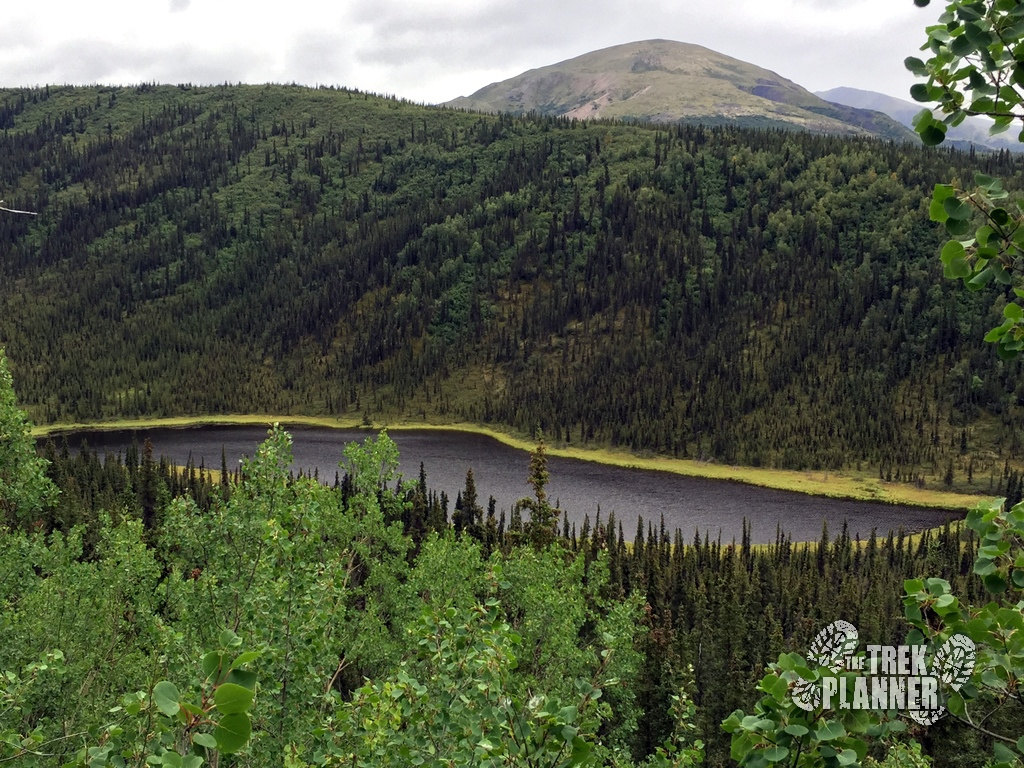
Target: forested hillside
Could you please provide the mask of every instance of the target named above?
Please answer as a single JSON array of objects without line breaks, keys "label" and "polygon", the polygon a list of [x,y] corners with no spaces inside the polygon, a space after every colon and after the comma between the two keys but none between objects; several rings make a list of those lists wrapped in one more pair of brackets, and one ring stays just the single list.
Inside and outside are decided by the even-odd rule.
[{"label": "forested hillside", "polygon": [[977,156],[801,133],[684,126],[664,128],[470,114],[344,91],[280,86],[53,88],[0,91],[0,189],[8,204],[40,214],[0,218],[0,339],[11,361],[20,400],[38,422],[205,413],[254,412],[470,420],[530,433],[539,426],[556,441],[605,444],[736,463],[793,467],[864,467],[892,479],[1000,484],[1007,460],[1020,456],[1019,370],[976,342],[1001,314],[992,293],[969,294],[939,280],[938,234],[927,218],[927,200],[934,183],[981,170],[1013,181],[1017,171],[1007,155]]}]

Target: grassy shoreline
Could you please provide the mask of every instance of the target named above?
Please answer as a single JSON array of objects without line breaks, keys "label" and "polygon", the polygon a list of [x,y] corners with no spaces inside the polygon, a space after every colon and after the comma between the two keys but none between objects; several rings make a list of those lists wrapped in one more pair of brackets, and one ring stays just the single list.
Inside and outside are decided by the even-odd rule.
[{"label": "grassy shoreline", "polygon": [[[850,499],[944,509],[968,509],[986,496],[914,487],[907,484],[883,481],[863,473],[785,470],[735,466],[666,457],[641,457],[619,450],[548,445],[548,455],[582,460],[620,467],[664,471],[695,477],[733,481],[766,488],[792,491],[820,497]],[[65,423],[32,427],[32,434],[39,438],[68,432],[163,428],[184,428],[221,425],[252,426],[279,423],[286,426],[309,426],[341,429],[438,430],[458,431],[488,436],[512,448],[530,452],[534,446],[533,441],[483,426],[467,423],[434,423],[407,421],[374,422],[371,426],[355,418],[341,419],[326,417],[241,414],[138,419],[123,419],[100,422]]]}]

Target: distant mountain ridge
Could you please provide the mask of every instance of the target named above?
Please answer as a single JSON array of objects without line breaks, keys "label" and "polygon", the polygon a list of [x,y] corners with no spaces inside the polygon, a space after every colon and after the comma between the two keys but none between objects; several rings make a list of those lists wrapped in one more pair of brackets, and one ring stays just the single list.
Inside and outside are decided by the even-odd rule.
[{"label": "distant mountain ridge", "polygon": [[753,126],[797,128],[813,132],[856,136],[869,135],[898,140],[915,140],[914,134],[889,116],[878,112],[828,102],[774,72],[697,45],[665,40],[647,40],[610,47],[527,72],[483,88],[471,95],[446,102],[446,106],[487,112],[536,113],[586,119],[606,118],[652,122],[698,121]]},{"label": "distant mountain ridge", "polygon": [[[912,101],[895,98],[881,93],[847,87],[838,87],[826,91],[816,92],[816,95],[830,102],[860,109],[875,110],[884,113],[905,126],[911,127],[914,116],[920,112],[924,105]],[[995,151],[1006,149],[1015,152],[1021,152],[1024,148],[1016,139],[1016,133],[989,135],[989,128],[991,122],[979,117],[967,118],[960,126],[949,128],[946,143],[961,148],[968,148],[973,144],[975,148]]]}]

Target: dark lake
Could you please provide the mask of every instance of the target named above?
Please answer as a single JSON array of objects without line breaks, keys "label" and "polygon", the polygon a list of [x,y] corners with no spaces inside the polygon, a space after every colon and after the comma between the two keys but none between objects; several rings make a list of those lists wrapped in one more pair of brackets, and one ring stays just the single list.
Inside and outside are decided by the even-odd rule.
[{"label": "dark lake", "polygon": [[[901,527],[908,532],[938,525],[950,517],[963,517],[963,512],[948,512],[870,502],[837,500],[757,487],[730,481],[695,478],[660,471],[619,468],[581,460],[549,457],[549,499],[558,502],[578,528],[587,514],[593,523],[599,508],[604,521],[614,510],[628,540],[634,537],[638,514],[658,527],[662,514],[669,531],[679,527],[689,542],[696,530],[727,542],[741,539],[743,518],[750,521],[754,543],[774,542],[777,524],[796,541],[818,540],[825,519],[833,537],[847,521],[851,536],[868,537],[874,528],[881,535]],[[422,461],[431,489],[448,493],[450,513],[469,468],[473,468],[480,504],[486,508],[488,496],[495,496],[498,510],[508,510],[516,500],[533,493],[526,480],[530,455],[486,436],[454,431],[396,430],[388,432],[400,449],[402,474],[415,481]],[[232,469],[242,456],[251,456],[266,434],[266,428],[204,426],[196,428],[82,432],[67,435],[70,447],[77,448],[84,439],[93,450],[122,454],[133,441],[151,440],[155,453],[183,465],[191,457],[196,464],[219,470],[223,450]],[[333,482],[345,444],[377,433],[366,430],[290,426],[294,442],[295,469],[311,474],[316,470],[323,482]]]}]

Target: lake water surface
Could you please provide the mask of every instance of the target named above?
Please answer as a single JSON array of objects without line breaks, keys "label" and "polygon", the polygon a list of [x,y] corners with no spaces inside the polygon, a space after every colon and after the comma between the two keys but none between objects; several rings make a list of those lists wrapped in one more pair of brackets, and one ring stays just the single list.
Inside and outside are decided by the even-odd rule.
[{"label": "lake water surface", "polygon": [[[696,531],[727,542],[741,539],[743,519],[750,521],[754,543],[772,543],[778,526],[796,541],[818,540],[825,520],[834,536],[846,521],[852,536],[868,537],[874,528],[881,535],[901,527],[908,532],[938,525],[951,517],[963,517],[963,512],[949,512],[869,502],[837,500],[725,481],[689,477],[661,471],[620,468],[587,461],[549,456],[549,499],[558,502],[578,528],[588,514],[592,524],[599,509],[604,521],[613,510],[628,540],[634,537],[638,514],[658,528],[662,514],[669,531],[679,527],[689,542]],[[488,496],[494,495],[499,510],[508,510],[516,500],[533,493],[527,482],[529,454],[486,436],[457,431],[398,429],[388,432],[400,449],[401,471],[407,479],[416,480],[422,461],[431,489],[448,493],[450,513],[469,468],[473,469],[480,504],[486,508]],[[82,432],[67,435],[70,447],[77,448],[84,440],[97,451],[123,454],[134,440],[140,445],[148,437],[156,453],[183,465],[191,457],[196,464],[219,470],[223,450],[232,469],[242,456],[251,456],[268,431],[264,427],[202,426],[193,428]],[[377,433],[368,430],[289,426],[294,442],[295,471],[318,472],[321,481],[333,483],[345,444]]]}]

